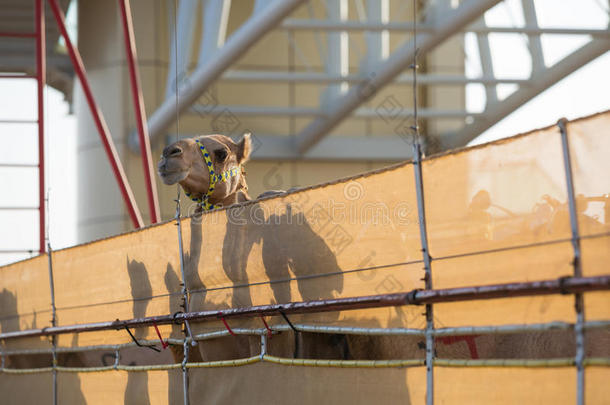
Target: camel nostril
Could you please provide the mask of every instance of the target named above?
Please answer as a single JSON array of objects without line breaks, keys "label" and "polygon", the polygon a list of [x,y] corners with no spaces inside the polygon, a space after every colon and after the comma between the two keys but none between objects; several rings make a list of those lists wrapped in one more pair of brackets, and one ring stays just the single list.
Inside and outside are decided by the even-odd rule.
[{"label": "camel nostril", "polygon": [[182,149],[178,147],[173,147],[169,152],[169,156],[177,156],[181,154],[182,154]]},{"label": "camel nostril", "polygon": [[169,157],[180,156],[183,152],[182,148],[178,146],[174,145],[170,145],[163,150],[163,157]]}]

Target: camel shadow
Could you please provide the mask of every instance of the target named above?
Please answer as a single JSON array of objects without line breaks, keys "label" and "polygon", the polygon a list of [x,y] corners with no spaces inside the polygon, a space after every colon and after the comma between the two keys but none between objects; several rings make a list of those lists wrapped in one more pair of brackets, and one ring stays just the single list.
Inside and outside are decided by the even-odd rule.
[{"label": "camel shadow", "polygon": [[[148,271],[144,263],[127,258],[127,268],[130,281],[130,285],[132,297],[132,310],[134,318],[146,317],[148,307],[153,298],[153,290],[148,273]],[[172,359],[167,350],[162,350],[159,344],[155,346],[160,351],[156,352],[148,348],[136,347],[132,347],[126,348],[121,351],[121,362],[131,365],[160,364],[172,363]],[[148,404],[152,401],[149,396],[149,386],[148,373],[138,372],[128,372],[126,385],[124,395],[124,404]],[[137,341],[146,338],[148,332],[147,328],[137,328],[132,331]],[[166,286],[174,288],[176,283],[166,274]],[[170,311],[173,305],[170,300]],[[177,283],[179,289],[179,280]],[[173,392],[170,388],[170,393]]]},{"label": "camel shadow", "polygon": [[[127,258],[127,268],[130,281],[131,292],[133,300],[133,318],[140,318],[146,316],[146,310],[151,300],[152,294],[152,288],[145,265],[141,262]],[[124,404],[150,404],[148,385],[148,373],[128,372],[124,396]],[[143,349],[136,350],[125,350],[126,353],[122,353],[121,357],[130,360],[135,364],[136,360],[129,357],[141,355]],[[147,332],[145,328],[137,328],[133,333],[137,340],[144,338]],[[152,352],[145,355],[152,355]]]},{"label": "camel shadow", "polygon": [[[343,291],[343,273],[332,250],[307,220],[303,212],[293,212],[292,206],[288,204],[284,213],[265,216],[264,208],[260,203],[234,209],[226,210],[227,222],[222,251],[222,263],[225,274],[233,283],[231,307],[244,307],[253,305],[251,288],[262,288],[261,284],[267,284],[271,290],[274,303],[315,300],[335,297]],[[284,349],[279,349],[279,338],[269,344],[269,350],[279,355],[306,358],[323,358],[334,359],[347,357],[347,343],[344,335],[285,332],[283,338]],[[267,281],[253,280],[257,286],[252,285],[247,270],[249,257],[253,247],[261,244],[262,260]],[[322,315],[325,321],[332,321],[337,319],[340,314],[329,312]],[[294,294],[292,286],[295,282],[300,298]]]},{"label": "camel shadow", "polygon": [[[43,403],[52,397],[53,386],[51,373],[41,373],[23,377],[18,375],[14,376],[4,375],[0,380],[0,390],[1,394],[0,403],[4,399],[10,399],[11,403]],[[2,333],[20,330],[20,318],[18,314],[18,301],[17,296],[7,289],[3,289],[0,293],[0,332]],[[58,397],[60,401],[77,405],[86,403],[81,387],[81,382],[77,373],[58,373]],[[52,365],[52,354],[35,354],[31,355],[23,355],[5,356],[5,367],[19,369],[48,367]],[[64,366],[79,367],[84,365],[80,356],[70,353],[59,353],[58,358],[58,364]],[[30,338],[31,346],[39,347],[43,339],[38,338]],[[36,328],[36,315],[35,313],[31,328]],[[2,342],[4,351],[6,343]]]},{"label": "camel shadow", "polygon": [[[224,272],[235,286],[248,285],[247,262],[254,244],[262,244],[262,258],[265,272],[276,303],[313,300],[333,297],[343,292],[343,276],[334,253],[321,236],[317,234],[301,212],[294,213],[290,204],[286,205],[286,212],[282,214],[273,214],[264,219],[263,209],[258,203],[241,210],[227,210],[227,223],[222,252],[222,261]],[[249,288],[234,289],[232,306],[252,306],[252,301]],[[290,286],[291,281],[296,281],[300,297],[293,297]],[[324,282],[319,281],[324,276]]]}]

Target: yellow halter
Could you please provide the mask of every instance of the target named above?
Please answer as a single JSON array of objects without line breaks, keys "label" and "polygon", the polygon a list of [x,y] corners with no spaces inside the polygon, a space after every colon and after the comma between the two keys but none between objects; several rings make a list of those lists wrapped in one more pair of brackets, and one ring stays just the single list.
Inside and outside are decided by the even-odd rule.
[{"label": "yellow halter", "polygon": [[209,198],[213,192],[215,186],[218,181],[226,181],[231,178],[237,176],[241,167],[242,166],[234,167],[220,174],[215,174],[213,163],[209,153],[203,144],[202,145],[198,139],[195,140],[198,145],[209,171],[210,183],[209,187],[206,193],[199,198],[195,197],[192,197],[192,194],[185,190],[185,194],[193,201],[201,205],[205,211],[211,210],[219,207],[209,202]]}]

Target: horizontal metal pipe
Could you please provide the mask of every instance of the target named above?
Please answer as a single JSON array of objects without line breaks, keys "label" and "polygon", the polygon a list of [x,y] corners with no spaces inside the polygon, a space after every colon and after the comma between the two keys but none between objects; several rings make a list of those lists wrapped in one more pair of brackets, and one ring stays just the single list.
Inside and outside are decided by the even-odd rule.
[{"label": "horizontal metal pipe", "polygon": [[36,79],[37,77],[36,75],[32,75],[14,74],[0,74],[0,79]]},{"label": "horizontal metal pipe", "polygon": [[38,123],[38,119],[11,119],[3,120],[5,119],[0,119],[0,124],[34,124]]},{"label": "horizontal metal pipe", "polygon": [[418,304],[442,303],[471,300],[490,299],[525,296],[559,294],[568,294],[591,291],[610,289],[610,275],[594,277],[565,277],[554,280],[549,280],[519,283],[513,283],[492,285],[433,290],[422,290],[417,292],[415,298]]},{"label": "horizontal metal pipe", "polygon": [[[414,30],[414,24],[411,22],[390,22],[386,23],[374,22],[348,21],[317,20],[311,19],[286,19],[280,27],[286,30],[315,30],[338,31],[402,31],[410,33]],[[574,35],[586,35],[606,37],[610,36],[610,32],[606,29],[576,28],[542,28],[538,26],[506,27],[468,26],[461,30],[462,32],[485,33],[499,33],[532,34],[538,35],[547,34]],[[432,32],[437,28],[433,25],[429,24],[417,24],[417,30],[423,32]]]},{"label": "horizontal metal pipe", "polygon": [[176,323],[187,321],[202,321],[219,320],[223,318],[237,318],[267,316],[313,313],[409,305],[420,305],[434,303],[514,297],[535,295],[566,294],[610,289],[610,275],[593,277],[564,277],[559,279],[520,283],[514,283],[432,290],[414,290],[410,292],[357,297],[330,299],[225,309],[221,311],[216,310],[200,311],[131,319],[84,324],[69,325],[2,333],[0,339],[7,339],[109,330],[118,330],[123,328]]},{"label": "horizontal metal pipe", "polygon": [[22,32],[0,32],[0,37],[17,38],[36,38],[36,33]]},{"label": "horizontal metal pipe", "polygon": [[[323,109],[308,107],[261,106],[235,105],[217,105],[214,109],[210,109],[208,105],[196,104],[191,107],[191,111],[201,115],[217,115],[221,111],[226,111],[238,116],[286,116],[315,117],[325,117],[329,114]],[[377,109],[362,107],[354,111],[351,117],[358,118],[390,118],[392,119],[413,117],[413,109],[402,109],[397,112],[387,112],[382,109]],[[418,110],[418,116],[421,118],[462,118],[481,115],[481,113],[477,113],[460,110],[452,110],[430,109],[423,108]]]},{"label": "horizontal metal pipe", "polygon": [[30,164],[10,163],[0,163],[0,168],[38,168],[38,164]]},{"label": "horizontal metal pipe", "polygon": [[[369,79],[365,76],[357,74],[341,75],[335,75],[322,72],[288,72],[245,70],[231,70],[224,73],[222,77],[222,81],[248,82],[253,81],[278,82],[291,82],[321,84],[342,82],[346,82],[356,84],[365,82]],[[436,74],[418,74],[418,83],[423,84],[454,85],[462,85],[471,83],[494,84],[510,84],[527,85],[529,79],[525,78],[469,77],[462,75]],[[408,74],[398,75],[393,84],[412,84],[413,80],[412,75]]]},{"label": "horizontal metal pipe", "polygon": [[[511,334],[528,332],[561,331],[574,329],[574,324],[565,322],[549,322],[551,323],[512,325],[460,327],[436,329],[431,333],[435,336],[475,335],[506,334]],[[398,335],[425,336],[425,329],[347,327],[301,324],[292,325],[300,332],[378,336],[394,336]],[[98,345],[74,347],[60,347],[56,349],[57,353],[67,353],[118,350],[137,346],[135,342],[130,342],[112,345]],[[6,356],[44,354],[51,354],[54,349],[50,348],[6,350],[0,354]],[[230,332],[226,328],[218,331],[208,332],[193,336],[193,340],[201,341],[230,336]],[[269,331],[265,328],[248,329],[242,328],[232,328],[232,332],[237,335],[266,335]],[[610,321],[590,321],[583,324],[583,330],[604,329],[610,328]],[[270,326],[273,332],[288,331],[292,329],[287,323]],[[173,345],[183,345],[185,338],[167,338],[166,342]],[[154,346],[160,342],[156,340],[139,340],[138,343],[143,346]]]}]

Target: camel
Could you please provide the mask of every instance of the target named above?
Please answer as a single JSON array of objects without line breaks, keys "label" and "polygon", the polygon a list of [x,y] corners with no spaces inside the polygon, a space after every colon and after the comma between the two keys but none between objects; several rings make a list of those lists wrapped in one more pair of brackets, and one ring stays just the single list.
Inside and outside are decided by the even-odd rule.
[{"label": "camel", "polygon": [[[223,135],[207,135],[180,140],[164,148],[158,167],[158,174],[165,185],[180,184],[188,197],[199,204],[196,214],[209,210],[251,200],[247,192],[247,185],[242,165],[248,161],[251,151],[251,135],[247,132],[238,143]],[[270,352],[276,355],[306,357],[345,358],[346,345],[345,338],[321,334],[284,332],[279,336],[274,336],[273,343],[269,345]],[[216,360],[223,356],[234,358],[256,355],[259,350],[261,340],[257,337],[232,337],[203,342],[199,346],[199,351],[203,360]],[[244,259],[229,259],[230,252],[223,249],[223,262],[227,273],[230,278],[245,270],[245,262],[240,266],[236,264]],[[187,279],[196,277],[197,267],[197,260],[189,257],[187,261]],[[248,239],[243,241],[245,250],[250,250],[246,247],[263,236],[250,229]],[[239,251],[238,246],[233,246],[241,239],[235,234],[240,231],[232,228],[227,230],[231,237],[237,237],[231,246]],[[267,250],[273,243],[278,244],[273,235],[267,235],[263,243]],[[258,197],[267,197],[284,193],[284,191],[273,190],[263,193]],[[176,361],[182,361],[182,352],[176,347],[173,354]],[[201,240],[192,242],[191,253],[200,249]],[[278,289],[276,299],[285,298],[285,291],[274,285]],[[277,258],[282,262],[270,267],[280,269],[286,260],[291,258]],[[195,237],[200,234],[201,229],[192,229],[191,234]],[[286,226],[279,225],[275,231],[285,230]],[[200,285],[201,281],[191,280],[191,284]],[[267,254],[267,261],[271,260],[271,255]],[[311,237],[311,230],[307,235]]]},{"label": "camel", "polygon": [[182,139],[164,148],[161,159],[158,164],[158,174],[165,185],[180,184],[186,195],[194,201],[201,203],[201,208],[207,210],[250,200],[248,193],[243,166],[248,160],[252,149],[250,133],[246,133],[238,143],[223,135],[211,135]]}]

